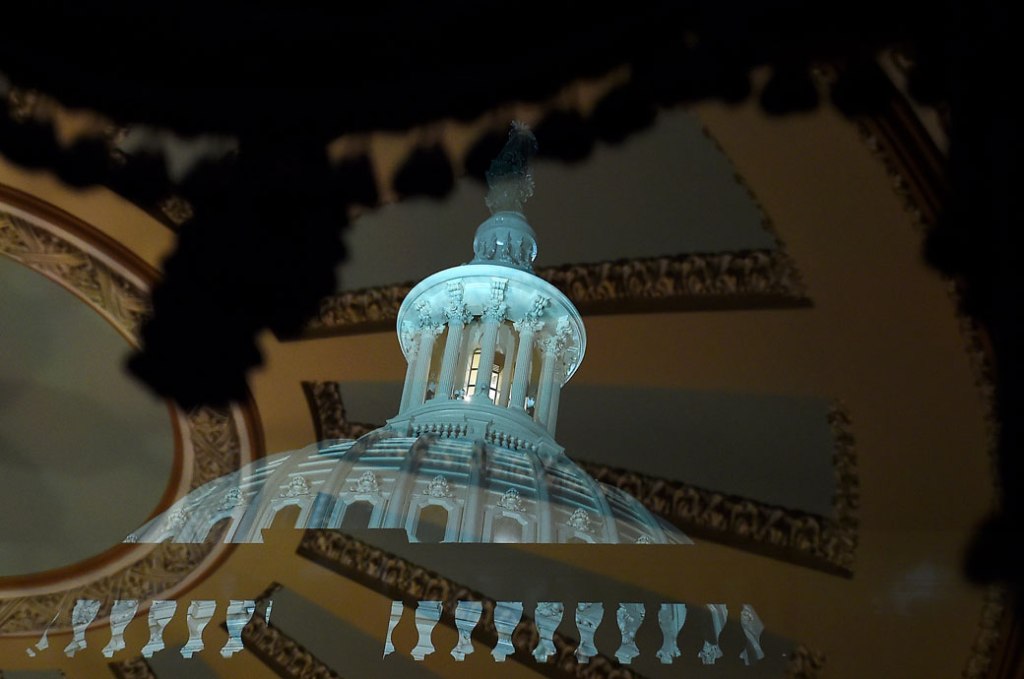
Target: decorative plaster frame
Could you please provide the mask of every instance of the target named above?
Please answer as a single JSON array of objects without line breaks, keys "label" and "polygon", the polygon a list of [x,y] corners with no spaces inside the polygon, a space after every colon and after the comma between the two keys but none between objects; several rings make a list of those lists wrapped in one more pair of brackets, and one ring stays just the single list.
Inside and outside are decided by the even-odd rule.
[{"label": "decorative plaster frame", "polygon": [[[482,601],[483,612],[471,636],[486,646],[493,647],[498,640],[493,621],[496,601],[425,568],[338,531],[328,530],[308,530],[296,550],[299,555],[393,600],[403,600],[408,605],[421,599],[442,600],[441,623],[455,630],[455,609],[459,600]],[[530,616],[524,615],[511,638],[516,651],[510,657],[542,675],[555,679],[579,678],[642,679],[642,675],[629,668],[620,666],[613,658],[600,654],[592,657],[589,664],[578,664],[574,655],[578,642],[556,631],[553,637],[556,653],[548,663],[536,663],[531,652],[539,640],[537,629]]]},{"label": "decorative plaster frame", "polygon": [[[885,109],[879,115],[856,118],[854,122],[862,141],[883,166],[891,181],[891,186],[912,218],[916,229],[922,233],[935,224],[948,194],[949,186],[945,170],[945,157],[935,145],[903,93],[894,85]],[[963,679],[988,679],[996,667],[997,657],[1005,654],[1009,641],[1008,630],[1013,627],[1012,612],[1009,608],[1009,594],[1004,587],[994,585],[986,589],[976,635],[962,673]],[[950,280],[949,293],[954,302],[966,351],[971,361],[975,384],[985,404],[986,435],[993,482],[998,493],[1000,487],[996,465],[999,425],[996,413],[995,390],[989,347],[983,328],[972,318],[962,312],[959,281]],[[907,65],[899,63],[900,54],[889,54],[901,70]],[[820,74],[827,83],[835,75],[825,70]]]},{"label": "decorative plaster frame", "polygon": [[[241,637],[244,647],[275,674],[280,677],[299,679],[342,679],[340,675],[301,644],[276,627],[270,625],[265,618],[266,604],[282,586],[274,581],[256,600],[256,611],[241,632]],[[227,630],[226,622],[221,624],[222,629]]]},{"label": "decorative plaster frame", "polygon": [[[441,623],[455,630],[455,611],[459,601],[481,601],[484,610],[471,636],[485,646],[493,647],[498,639],[493,620],[497,601],[430,570],[336,530],[308,530],[304,534],[296,553],[346,578],[394,600],[402,600],[408,605],[423,599],[442,601]],[[556,631],[552,639],[556,650],[553,658],[544,663],[535,662],[531,652],[539,640],[539,633],[532,617],[524,615],[511,638],[516,651],[511,655],[512,659],[551,679],[594,679],[606,677],[610,679],[642,679],[642,675],[603,654],[594,655],[587,664],[579,664],[574,654],[579,641]],[[826,657],[801,644],[795,647],[786,670],[786,679],[818,679]],[[280,674],[298,679],[298,674]]]},{"label": "decorative plaster frame", "polygon": [[[577,464],[597,480],[617,487],[637,498],[651,511],[673,523],[692,536],[726,544],[789,562],[848,577],[852,575],[858,536],[859,481],[856,472],[856,457],[849,417],[844,407],[838,402],[831,406],[827,415],[834,446],[832,456],[836,490],[833,500],[834,516],[827,517],[759,502],[745,498],[700,488],[681,482],[576,459]],[[316,432],[320,440],[356,438],[377,427],[364,423],[350,423],[346,417],[340,386],[337,382],[307,382],[301,383],[309,401]],[[585,533],[577,531],[577,538],[592,541]]]},{"label": "decorative plaster frame", "polygon": [[801,644],[796,647],[790,655],[790,659],[786,669],[785,679],[820,679],[827,659],[825,654],[811,649]]},{"label": "decorative plaster frame", "polygon": [[341,675],[323,662],[301,644],[276,627],[270,625],[258,611],[243,629],[241,637],[245,648],[279,677],[298,679],[341,679]]},{"label": "decorative plaster frame", "polygon": [[339,384],[335,382],[313,381],[303,381],[301,385],[311,413],[318,442],[333,439],[357,439],[379,427],[374,424],[350,422],[347,418]]},{"label": "decorative plaster frame", "polygon": [[158,679],[156,674],[144,657],[138,656],[121,661],[109,663],[108,666],[114,676],[118,679]]},{"label": "decorative plaster frame", "polygon": [[[679,253],[587,263],[572,263],[540,268],[535,273],[565,294],[583,315],[713,310],[788,308],[809,307],[811,303],[799,273],[763,208],[742,176],[734,171],[734,181],[742,188],[759,212],[763,229],[774,237],[776,249],[752,249],[713,253]],[[353,334],[389,329],[394,326],[401,303],[415,284],[406,282],[338,292],[323,299],[317,315],[298,337],[279,339],[285,340]],[[704,126],[701,131],[724,157],[724,149]]]},{"label": "decorative plaster frame", "polygon": [[858,533],[859,482],[856,472],[856,459],[848,414],[840,403],[834,403],[827,414],[834,444],[832,457],[836,488],[833,500],[834,515],[829,517],[759,502],[742,497],[696,487],[679,481],[650,476],[641,473],[580,460],[575,461],[597,480],[617,487],[633,495],[651,511],[679,527],[691,536],[705,538],[801,565],[848,577],[853,575]]},{"label": "decorative plaster frame", "polygon": [[[811,304],[792,260],[782,250],[750,250],[722,253],[669,255],[539,268],[535,273],[567,295],[582,314],[635,313],[659,311],[685,311],[731,309],[805,307]],[[318,314],[299,337],[281,339],[303,339],[378,331],[393,327],[401,304],[414,283],[397,283],[388,285],[336,293],[323,299]]]},{"label": "decorative plaster frame", "polygon": [[[87,304],[115,327],[132,344],[137,346],[139,325],[149,310],[148,291],[157,274],[131,252],[91,226],[54,207],[11,188],[0,185],[0,252],[56,282]],[[6,578],[0,597],[0,634],[34,635],[44,629],[66,602],[85,597],[103,601],[93,626],[105,624],[114,598],[174,598],[200,580],[224,558],[232,547],[221,544],[219,531],[202,544],[116,545],[99,556],[61,569],[33,576]],[[176,474],[153,514],[166,510],[178,495],[237,469],[264,453],[254,404],[250,402],[225,409],[200,408],[188,413],[171,407],[177,441],[185,446],[186,455],[176,455]],[[70,606],[50,629],[56,631],[70,627]]]}]

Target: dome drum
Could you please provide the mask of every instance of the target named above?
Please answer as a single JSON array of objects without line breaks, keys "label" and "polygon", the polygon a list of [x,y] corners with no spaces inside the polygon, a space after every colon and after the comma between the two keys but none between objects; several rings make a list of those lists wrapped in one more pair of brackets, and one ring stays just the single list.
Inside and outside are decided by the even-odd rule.
[{"label": "dome drum", "polygon": [[[409,364],[401,406],[395,422],[406,419],[421,421],[441,412],[434,407],[439,403],[455,406],[461,402],[499,406],[505,410],[526,413],[539,425],[520,432],[518,423],[506,434],[524,439],[543,433],[553,437],[557,413],[558,392],[580,365],[585,349],[586,335],[579,312],[560,291],[531,273],[493,264],[469,264],[437,273],[420,283],[407,296],[397,316],[402,347]],[[459,421],[455,420],[442,421],[443,425]]]},{"label": "dome drum", "polygon": [[546,464],[538,456],[463,438],[445,439],[426,434],[412,439],[379,429],[356,441],[339,441],[276,455],[250,464],[238,472],[200,487],[129,537],[127,542],[203,542],[217,523],[228,520],[225,542],[259,543],[279,511],[291,505],[300,508],[295,527],[354,530],[373,528],[403,529],[411,542],[432,542],[689,543],[688,539],[650,514],[639,502],[623,491],[596,482],[563,455]]}]

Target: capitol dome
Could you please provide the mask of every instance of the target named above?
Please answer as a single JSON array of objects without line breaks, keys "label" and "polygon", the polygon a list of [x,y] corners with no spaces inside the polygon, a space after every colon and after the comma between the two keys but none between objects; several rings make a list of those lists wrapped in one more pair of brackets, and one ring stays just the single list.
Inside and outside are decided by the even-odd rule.
[{"label": "capitol dome", "polygon": [[261,531],[270,526],[278,510],[291,505],[300,507],[296,528],[404,528],[411,542],[490,542],[690,544],[676,528],[655,517],[627,492],[597,482],[572,461],[555,439],[560,391],[582,361],[587,337],[580,314],[566,296],[531,271],[537,248],[536,237],[521,210],[534,189],[527,161],[536,143],[530,130],[515,124],[509,142],[488,171],[490,217],[477,229],[472,262],[435,273],[416,285],[405,298],[398,315],[398,334],[408,366],[398,413],[382,427],[355,440],[326,441],[300,450],[266,457],[196,489],[128,537],[127,542],[203,542],[216,523],[226,520],[225,542],[262,542]]}]

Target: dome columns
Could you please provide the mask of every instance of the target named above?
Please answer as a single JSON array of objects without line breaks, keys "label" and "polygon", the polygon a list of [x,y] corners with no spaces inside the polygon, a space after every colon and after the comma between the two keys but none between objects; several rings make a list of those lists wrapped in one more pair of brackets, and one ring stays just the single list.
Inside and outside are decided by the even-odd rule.
[{"label": "dome columns", "polygon": [[[545,441],[552,451],[560,450],[552,435],[558,410],[559,390],[579,365],[585,345],[585,331],[579,313],[561,291],[536,275],[510,267],[491,264],[468,264],[436,273],[410,291],[399,312],[398,322],[404,352],[409,364],[400,412],[389,421],[396,432],[411,432],[434,426],[458,428],[462,436],[498,435],[502,441]],[[469,431],[469,420],[485,422],[484,427]],[[446,329],[441,350],[436,347],[436,337]],[[438,384],[428,401],[427,383]]]},{"label": "dome columns", "polygon": [[456,366],[460,356],[464,326],[470,322],[472,317],[468,311],[464,299],[464,287],[462,283],[457,281],[450,281],[447,285],[449,304],[445,309],[448,331],[437,390],[434,397],[435,400],[449,400],[452,396]]},{"label": "dome columns", "polygon": [[505,302],[505,294],[508,281],[503,279],[496,279],[491,282],[491,291],[490,298],[482,313],[483,334],[480,344],[480,358],[475,389],[472,399],[473,403],[491,402],[489,392],[492,373],[490,368],[494,363],[498,328],[504,319],[507,312],[508,306]]},{"label": "dome columns", "polygon": [[[435,338],[445,329],[444,323],[434,323],[431,319],[431,307],[428,301],[422,300],[416,306],[418,317],[417,323],[408,334],[414,348],[410,355],[400,412],[424,404],[427,382]],[[407,324],[403,330],[410,330]]]},{"label": "dome columns", "polygon": [[518,333],[518,342],[514,373],[508,405],[509,409],[517,409],[525,411],[526,395],[531,368],[535,334],[544,326],[542,322],[528,318],[521,321],[517,321],[514,326]]},{"label": "dome columns", "polygon": [[561,387],[568,378],[566,369],[573,361],[578,351],[573,338],[572,328],[568,317],[564,316],[558,319],[554,333],[541,341],[542,353],[541,373],[534,415],[536,421],[545,426],[550,434],[554,437],[557,420],[558,405]]}]

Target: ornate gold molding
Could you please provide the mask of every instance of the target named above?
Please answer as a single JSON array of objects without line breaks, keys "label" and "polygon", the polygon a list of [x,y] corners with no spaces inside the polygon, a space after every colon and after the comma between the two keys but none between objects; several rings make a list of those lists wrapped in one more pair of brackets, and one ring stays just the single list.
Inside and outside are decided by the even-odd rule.
[{"label": "ornate gold molding", "polygon": [[[148,289],[157,274],[143,262],[92,227],[47,204],[12,189],[0,186],[0,252],[62,285],[109,321],[129,342],[136,343],[140,323],[149,310]],[[228,547],[218,545],[220,532],[203,544],[119,545],[92,559],[48,574],[4,579],[5,588],[45,587],[46,594],[0,596],[0,634],[28,634],[41,631],[53,618],[55,611],[61,611],[53,630],[70,626],[71,606],[66,603],[84,597],[103,601],[95,625],[103,624],[114,598],[136,598],[144,601],[180,591],[214,568]],[[263,452],[254,406],[250,403],[225,409],[201,408],[187,414],[172,408],[174,426],[184,428],[176,434],[191,446],[192,467],[182,470],[183,456],[176,457],[176,475],[155,511],[160,513],[172,503],[180,474],[189,474],[191,489],[231,472]],[[66,579],[78,583],[64,588],[60,583]]]},{"label": "ornate gold molding", "polygon": [[[757,308],[786,308],[806,306],[810,304],[793,262],[784,252],[777,250],[751,250],[738,252],[671,255],[540,268],[536,273],[566,294],[583,314]],[[404,296],[413,288],[413,283],[400,283],[352,291],[341,291],[322,300],[317,317],[311,321],[302,337],[315,337],[367,332],[392,327]]]},{"label": "ornate gold molding", "polygon": [[[994,585],[987,587],[975,638],[962,675],[963,679],[988,679],[1005,676],[998,674],[1000,657],[1008,654],[1015,615],[1019,621],[1019,616],[1009,604],[1010,594],[1005,587]],[[1000,428],[996,410],[996,398],[994,374],[985,338],[978,323],[961,312],[958,316],[961,331],[971,363],[975,384],[985,404],[985,422],[988,453],[992,479],[997,495],[1002,491],[997,465],[999,432]],[[956,287],[951,285],[954,298],[958,293]],[[1012,672],[1011,667],[1003,671]]]},{"label": "ornate gold molding", "polygon": [[[492,646],[498,641],[493,618],[496,601],[444,576],[338,531],[330,530],[307,530],[297,550],[299,555],[394,600],[404,600],[407,605],[422,599],[442,601],[441,623],[455,630],[455,608],[460,600],[482,601],[483,612],[471,636],[486,646]],[[578,641],[556,631],[552,639],[556,649],[553,659],[546,663],[536,663],[530,653],[539,641],[537,629],[531,617],[525,614],[511,637],[515,651],[510,657],[542,675],[556,679],[613,679],[642,679],[642,675],[602,654],[593,656],[588,664],[579,664],[574,655]]]},{"label": "ornate gold molding", "polygon": [[[256,599],[256,609],[251,619],[241,631],[241,637],[244,647],[279,677],[298,679],[340,679],[340,675],[301,644],[276,627],[270,625],[265,618],[266,607],[275,592],[281,588],[280,583],[274,582]],[[221,623],[222,629],[227,630],[227,623]]]},{"label": "ornate gold molding", "polygon": [[742,497],[697,487],[681,482],[581,460],[575,461],[597,480],[623,489],[641,501],[648,509],[679,527],[693,537],[701,537],[794,563],[845,576],[852,576],[858,536],[859,481],[856,474],[854,440],[849,428],[849,417],[840,403],[830,407],[828,418],[834,441],[833,466],[835,477],[834,516],[829,517],[759,502]]},{"label": "ornate gold molding", "polygon": [[[778,248],[712,253],[683,253],[588,263],[575,263],[539,268],[535,273],[565,293],[583,314],[591,314],[805,307],[811,304],[798,271],[764,210],[743,178],[734,171],[734,179],[756,206],[761,218],[761,225],[776,241]],[[322,300],[318,314],[299,338],[329,336],[375,331],[393,327],[401,302],[415,283],[404,282],[336,293]],[[724,157],[725,151],[705,126],[701,131]]]},{"label": "ornate gold molding", "polygon": [[[891,186],[913,219],[915,228],[923,232],[934,225],[943,207],[948,188],[945,166],[946,160],[912,110],[904,95],[894,87],[889,106],[880,115],[858,119],[855,123],[864,143],[883,165],[891,181]],[[995,406],[995,385],[987,341],[983,330],[975,320],[962,312],[960,282],[950,279],[948,289],[955,307],[966,351],[970,359],[976,387],[985,405],[985,422],[988,453],[992,472],[992,480],[997,492],[1001,490],[996,464],[999,429]],[[1001,586],[991,586],[986,591],[976,635],[962,674],[965,679],[986,679],[992,675],[997,657],[1009,642],[1006,616],[1013,614],[1007,605],[1009,594]]]},{"label": "ornate gold molding", "polygon": [[317,441],[332,439],[356,439],[379,427],[373,424],[350,422],[347,418],[339,384],[335,382],[302,381],[302,387],[312,414]]},{"label": "ornate gold molding", "polygon": [[986,590],[979,623],[979,628],[972,644],[971,651],[962,675],[962,679],[988,679],[995,676],[992,672],[1001,643],[1006,646],[1004,639],[1006,633],[1005,626],[1007,611],[1007,594],[1003,587],[991,586]]},{"label": "ornate gold molding", "polygon": [[[639,499],[648,509],[678,526],[690,535],[738,547],[790,562],[846,576],[852,576],[858,529],[859,486],[853,438],[848,414],[841,404],[833,403],[827,416],[833,439],[833,466],[835,477],[834,516],[827,517],[759,502],[742,497],[705,489],[681,482],[573,458],[575,462],[596,479],[622,489]],[[335,382],[302,382],[319,440],[357,438],[377,427],[371,424],[348,422],[339,384]]]},{"label": "ornate gold molding", "polygon": [[141,655],[124,661],[109,663],[108,667],[117,679],[159,679],[147,661]]},{"label": "ornate gold molding", "polygon": [[824,653],[814,651],[803,645],[798,645],[790,655],[790,659],[786,667],[785,679],[820,679],[826,662],[826,657]]},{"label": "ornate gold molding", "polygon": [[257,612],[242,631],[243,646],[279,677],[298,679],[341,679],[341,675],[327,665],[306,648],[276,627],[269,625],[263,616]]},{"label": "ornate gold molding", "polygon": [[[58,232],[48,230],[0,205],[0,253],[57,282],[98,311],[123,335],[134,343],[141,321],[149,310],[148,298],[140,283],[131,279],[75,244]],[[5,197],[0,192],[0,201]]]},{"label": "ornate gold molding", "polygon": [[854,120],[854,124],[866,146],[883,164],[890,178],[892,187],[919,226],[932,226],[941,212],[949,188],[946,173],[946,159],[937,147],[903,94],[893,86],[889,100],[882,113],[872,116],[863,116]]}]

